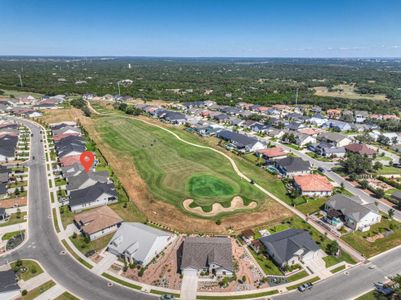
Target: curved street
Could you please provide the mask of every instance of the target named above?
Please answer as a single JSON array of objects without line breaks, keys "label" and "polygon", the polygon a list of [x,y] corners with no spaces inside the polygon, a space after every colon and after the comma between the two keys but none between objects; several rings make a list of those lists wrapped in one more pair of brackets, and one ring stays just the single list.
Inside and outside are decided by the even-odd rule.
[{"label": "curved street", "polygon": [[[34,259],[40,262],[44,268],[55,281],[74,294],[83,299],[103,300],[118,299],[158,299],[158,297],[145,294],[114,284],[108,288],[108,281],[96,275],[79,263],[68,254],[63,252],[65,250],[59,241],[54,229],[52,220],[48,186],[44,147],[41,141],[40,127],[26,120],[19,120],[30,129],[33,135],[31,143],[31,160],[27,163],[29,167],[29,187],[28,198],[29,196],[28,240],[19,248],[13,252],[4,255],[0,257],[0,265],[19,259]],[[35,160],[32,160],[32,156],[35,156]]]}]

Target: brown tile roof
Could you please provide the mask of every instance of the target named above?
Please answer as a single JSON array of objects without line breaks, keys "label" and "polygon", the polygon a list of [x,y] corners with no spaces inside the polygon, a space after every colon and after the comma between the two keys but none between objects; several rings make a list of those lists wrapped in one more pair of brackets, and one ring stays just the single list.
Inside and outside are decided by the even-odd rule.
[{"label": "brown tile roof", "polygon": [[376,151],[365,144],[353,143],[355,144],[350,144],[345,146],[345,149],[350,152],[357,153],[363,155],[372,155],[377,152]]},{"label": "brown tile roof", "polygon": [[294,180],[296,184],[300,187],[303,192],[325,192],[325,191],[329,192],[333,190],[333,186],[328,179],[324,176],[317,174],[308,174],[306,175],[302,175],[294,176]]},{"label": "brown tile roof", "polygon": [[60,164],[64,167],[70,166],[76,163],[80,163],[80,155],[70,155],[72,156],[68,156],[60,158]]},{"label": "brown tile roof", "polygon": [[88,234],[92,234],[98,232],[102,230],[120,223],[123,221],[118,215],[117,213],[113,211],[110,207],[106,206],[102,206],[97,208],[83,212],[78,214],[74,217],[74,221],[80,224],[85,224],[81,228],[84,232]]},{"label": "brown tile roof", "polygon": [[27,205],[27,201],[26,197],[18,197],[20,198],[16,198],[0,200],[0,208],[9,208],[25,206]]},{"label": "brown tile roof", "polygon": [[274,148],[262,149],[257,151],[257,153],[259,153],[267,157],[278,157],[287,155],[287,153],[283,148],[279,147],[272,147]]}]

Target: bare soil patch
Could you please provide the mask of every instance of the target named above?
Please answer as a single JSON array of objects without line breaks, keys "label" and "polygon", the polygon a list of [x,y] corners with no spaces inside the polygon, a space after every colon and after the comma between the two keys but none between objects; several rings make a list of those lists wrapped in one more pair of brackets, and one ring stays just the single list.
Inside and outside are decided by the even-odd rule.
[{"label": "bare soil patch", "polygon": [[201,216],[210,217],[219,215],[220,213],[231,212],[242,209],[253,209],[257,207],[257,203],[253,201],[248,206],[244,205],[243,199],[241,197],[237,196],[236,195],[231,202],[231,206],[227,208],[223,207],[220,203],[214,203],[212,206],[212,210],[209,212],[204,212],[201,207],[197,207],[191,208],[190,206],[193,201],[192,199],[188,199],[184,200],[183,204],[184,208],[190,212]]}]

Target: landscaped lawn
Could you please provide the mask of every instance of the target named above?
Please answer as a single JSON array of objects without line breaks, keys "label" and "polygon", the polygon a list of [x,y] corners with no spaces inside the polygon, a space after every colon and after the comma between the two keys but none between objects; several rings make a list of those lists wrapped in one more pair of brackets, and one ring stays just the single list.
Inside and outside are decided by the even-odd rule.
[{"label": "landscaped lawn", "polygon": [[303,270],[295,274],[288,277],[287,278],[288,282],[291,282],[296,281],[309,275],[308,274],[305,270]]},{"label": "landscaped lawn", "polygon": [[84,237],[81,235],[77,235],[76,238],[70,237],[70,239],[78,250],[82,252],[84,254],[92,250],[98,251],[106,247],[109,242],[113,236],[115,234],[113,233],[107,235],[95,240],[88,243],[86,243]]},{"label": "landscaped lawn", "polygon": [[80,299],[67,292],[65,292],[56,298],[54,299],[57,300],[78,300]]},{"label": "landscaped lawn", "polygon": [[[113,116],[112,118],[104,117],[96,123],[96,128],[104,142],[110,146],[119,153],[132,157],[139,174],[146,182],[150,191],[157,199],[161,199],[181,208],[184,199],[193,199],[196,205],[203,207],[207,210],[214,202],[220,202],[224,206],[229,206],[233,197],[237,195],[241,196],[246,204],[252,201],[260,202],[268,198],[262,192],[239,177],[234,171],[229,161],[219,154],[209,149],[204,149],[186,144],[180,141],[170,133],[137,120]],[[185,140],[190,140],[191,134],[181,130],[180,136],[184,136]],[[207,189],[200,191],[199,186],[206,181],[209,185]],[[198,140],[197,144],[201,144]]]},{"label": "landscaped lawn", "polygon": [[0,227],[2,227],[11,225],[26,222],[25,217],[27,213],[25,212],[20,212],[20,214],[16,213],[11,214],[8,221],[0,223]]},{"label": "landscaped lawn", "polygon": [[[366,257],[370,257],[392,248],[401,244],[401,224],[397,221],[388,219],[386,216],[382,216],[382,221],[378,224],[373,225],[368,232],[362,232],[358,231],[344,235],[342,238],[345,241],[352,247],[363,254]],[[374,235],[385,229],[391,229],[390,226],[393,228],[394,233],[387,237],[383,238],[377,239],[373,242],[368,241],[363,237],[367,237],[370,235]]]},{"label": "landscaped lawn", "polygon": [[307,215],[311,214],[320,210],[321,207],[324,206],[325,203],[327,199],[325,198],[319,198],[315,199],[308,199],[308,202],[297,206],[296,207],[298,210]]},{"label": "landscaped lawn", "polygon": [[55,282],[51,280],[47,282],[32,290],[27,293],[27,295],[21,297],[20,299],[27,300],[32,300],[36,298],[41,294],[48,290],[54,286],[55,286]]},{"label": "landscaped lawn", "polygon": [[[320,233],[314,228],[306,222],[300,218],[296,216],[293,217],[285,220],[281,223],[287,224],[290,228],[307,230],[319,247],[324,251],[326,250],[327,246],[331,241],[326,237]],[[354,264],[355,262],[349,254],[342,251],[339,257],[338,258],[334,257],[332,257],[333,261],[335,259],[339,261],[337,262],[345,261],[349,263]],[[268,228],[269,232],[272,229]]]},{"label": "landscaped lawn", "polygon": [[[378,299],[377,294],[377,292],[373,290],[374,291],[371,291],[355,299],[356,300],[376,300]],[[384,298],[382,299],[386,299],[388,298]]]},{"label": "landscaped lawn", "polygon": [[[41,267],[34,261],[30,260],[21,260],[22,264],[21,267],[25,267],[27,269],[26,272],[22,273],[19,274],[20,279],[26,281],[42,273],[43,273],[43,271]],[[17,262],[13,262],[11,263],[11,267],[14,271],[18,271],[16,270],[20,267],[16,267]]]},{"label": "landscaped lawn", "polygon": [[340,260],[336,257],[329,255],[323,258],[323,260],[324,260],[326,264],[326,268],[328,268],[332,266],[337,264],[343,260]]},{"label": "landscaped lawn", "polygon": [[66,227],[66,226],[72,223],[75,215],[74,213],[70,211],[67,205],[65,205],[60,207],[60,212],[62,224],[65,229]]},{"label": "landscaped lawn", "polygon": [[2,237],[2,240],[5,241],[5,240],[9,240],[15,236],[19,235],[21,233],[25,233],[25,230],[20,231],[20,230],[17,231],[5,233]]},{"label": "landscaped lawn", "polygon": [[333,274],[341,271],[345,269],[346,266],[345,265],[341,265],[341,266],[335,268],[331,270],[331,274],[332,272]]},{"label": "landscaped lawn", "polygon": [[249,248],[249,250],[259,265],[263,270],[266,275],[278,275],[282,276],[283,274],[276,264],[275,263],[267,257],[266,256],[266,255],[262,253],[256,254],[253,250]]},{"label": "landscaped lawn", "polygon": [[62,186],[67,184],[66,180],[64,179],[59,178],[55,179],[55,185],[58,186]]},{"label": "landscaped lawn", "polygon": [[378,170],[377,173],[379,175],[401,175],[401,168],[399,168],[388,166],[384,166],[384,167]]}]

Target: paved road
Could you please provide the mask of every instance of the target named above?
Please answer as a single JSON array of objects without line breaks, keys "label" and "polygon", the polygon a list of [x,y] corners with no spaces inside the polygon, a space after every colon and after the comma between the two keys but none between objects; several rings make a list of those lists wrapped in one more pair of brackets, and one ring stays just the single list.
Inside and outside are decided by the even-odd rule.
[{"label": "paved road", "polygon": [[[398,248],[370,260],[371,263],[359,265],[348,270],[348,276],[341,272],[315,285],[312,290],[302,293],[297,291],[283,295],[274,297],[274,299],[286,300],[289,299],[317,299],[321,300],[348,299],[354,299],[355,297],[372,289],[375,282],[385,281],[385,276],[392,276],[401,272],[401,248]],[[374,266],[374,269],[369,269],[369,266]]]},{"label": "paved road", "polygon": [[28,222],[29,230],[29,239],[22,247],[8,255],[0,257],[0,265],[18,259],[29,258],[38,260],[49,274],[53,278],[65,288],[83,299],[105,300],[116,299],[159,299],[157,297],[140,293],[120,286],[115,284],[111,287],[107,286],[108,281],[94,274],[77,262],[67,254],[62,255],[60,254],[64,249],[60,243],[53,228],[50,204],[43,145],[40,141],[40,128],[26,121],[23,121],[31,130],[33,134],[31,149],[31,155],[35,156],[35,160],[28,162],[30,166],[29,176],[30,180],[29,185],[29,218]]}]

